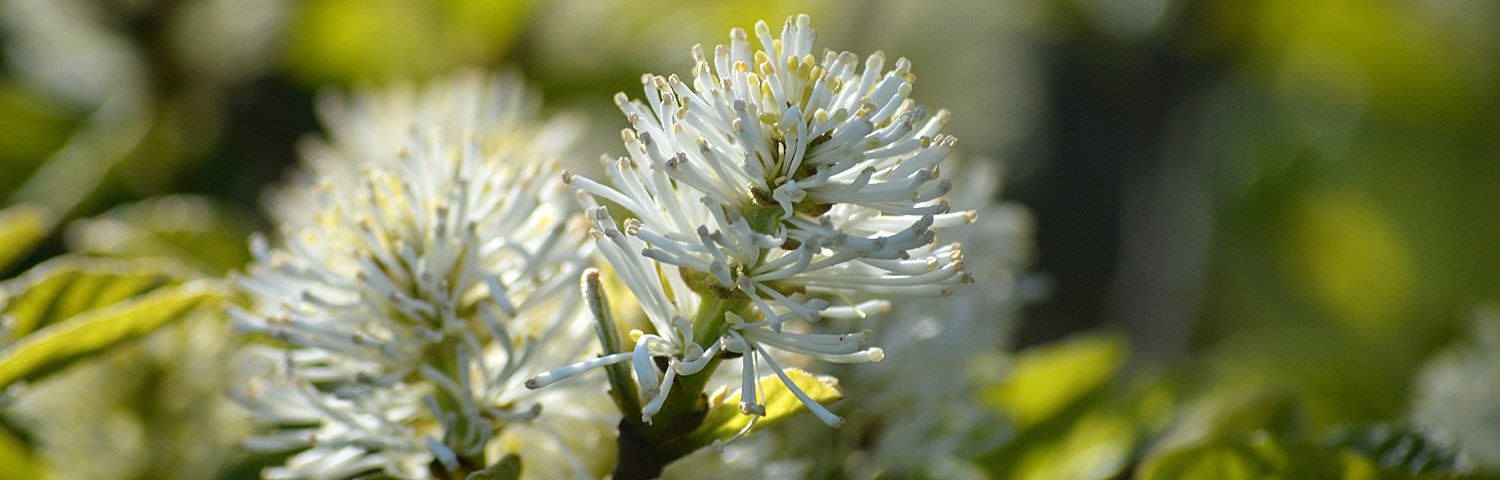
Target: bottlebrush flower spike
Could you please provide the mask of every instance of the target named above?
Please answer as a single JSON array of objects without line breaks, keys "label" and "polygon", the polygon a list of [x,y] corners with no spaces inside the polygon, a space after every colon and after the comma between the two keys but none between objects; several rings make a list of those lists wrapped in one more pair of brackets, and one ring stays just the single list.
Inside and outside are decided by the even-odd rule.
[{"label": "bottlebrush flower spike", "polygon": [[[585,462],[558,430],[579,431],[578,424],[603,434],[612,426],[600,382],[577,382],[569,388],[542,393],[523,388],[523,381],[548,367],[581,359],[595,351],[574,285],[589,256],[584,227],[551,159],[513,156],[539,149],[526,143],[532,118],[504,118],[508,128],[458,135],[442,122],[409,127],[398,152],[373,151],[348,131],[377,131],[391,120],[353,116],[335,124],[335,142],[308,150],[313,170],[304,185],[273,201],[282,237],[275,247],[261,238],[252,245],[258,260],[239,282],[254,301],[253,310],[230,310],[241,330],[262,334],[283,344],[259,350],[279,366],[271,377],[239,393],[261,421],[284,429],[251,443],[259,448],[301,451],[265,473],[266,478],[342,479],[374,472],[402,479],[429,479],[438,472],[464,476],[495,460],[495,438],[522,429],[533,433],[512,443],[556,453],[554,458],[527,458],[531,472],[557,468],[571,476],[587,475]],[[498,136],[517,145],[495,149],[486,146]],[[518,86],[507,84],[501,98],[519,98]]]},{"label": "bottlebrush flower spike", "polygon": [[[780,376],[782,368],[766,351],[778,350],[836,362],[879,362],[884,352],[869,345],[869,331],[835,335],[801,333],[802,324],[832,317],[861,317],[889,308],[888,294],[943,296],[956,284],[971,281],[963,269],[961,246],[936,244],[936,230],[973,222],[974,211],[952,212],[945,198],[952,183],[939,177],[939,165],[955,145],[955,139],[937,133],[949,116],[944,110],[930,117],[908,97],[915,78],[904,58],[887,72],[883,54],[870,55],[861,70],[855,54],[826,51],[813,56],[814,33],[804,15],[788,19],[777,39],[763,21],[754,30],[761,49],[753,50],[746,31],[734,29],[728,46],[717,46],[710,57],[702,47],[692,49],[696,64],[690,77],[644,75],[644,100],[634,101],[620,93],[615,100],[632,126],[622,134],[629,158],[603,158],[608,183],[564,173],[564,181],[595,199],[618,204],[633,216],[620,223],[602,206],[588,206],[595,248],[606,258],[640,302],[655,331],[637,334],[633,353],[608,357],[604,362],[632,362],[648,402],[642,419],[648,422],[679,377],[698,374],[709,363],[730,353],[742,355],[744,413],[764,415],[756,380],[761,363]],[[836,427],[841,420],[786,381],[785,385],[825,422]]]}]

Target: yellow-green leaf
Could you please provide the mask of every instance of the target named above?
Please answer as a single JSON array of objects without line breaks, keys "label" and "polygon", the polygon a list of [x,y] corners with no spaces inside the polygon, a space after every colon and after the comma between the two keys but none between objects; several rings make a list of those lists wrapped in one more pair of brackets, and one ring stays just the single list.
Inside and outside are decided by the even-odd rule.
[{"label": "yellow-green leaf", "polygon": [[[686,443],[694,449],[709,445],[714,441],[729,439],[742,430],[752,417],[739,412],[740,392],[736,392],[725,399],[722,391],[715,395],[723,401],[712,402],[703,422],[698,429],[688,436]],[[766,416],[760,419],[752,428],[752,432],[775,425],[808,410],[776,375],[760,379],[759,387],[764,397]],[[795,368],[788,368],[784,371],[797,386],[811,398],[823,405],[828,405],[843,398],[836,379],[816,376]]]},{"label": "yellow-green leaf", "polygon": [[1064,478],[1111,478],[1128,467],[1139,433],[1131,418],[1102,407],[1088,412],[1070,424],[1041,435],[1017,435],[1015,444],[983,460],[995,480],[1046,480]]},{"label": "yellow-green leaf", "polygon": [[19,440],[3,429],[0,429],[0,472],[4,472],[4,478],[16,480],[43,480],[48,478],[40,464],[27,447]]},{"label": "yellow-green leaf", "polygon": [[71,362],[99,352],[119,343],[139,337],[173,321],[185,317],[204,302],[224,298],[227,294],[218,284],[201,281],[174,287],[159,289],[149,294],[105,307],[83,312],[67,320],[49,326],[23,338],[0,351],[0,390],[19,380],[32,380],[61,368]]},{"label": "yellow-green leaf", "polygon": [[56,218],[45,207],[23,204],[0,210],[0,271],[4,270],[31,252],[37,243],[47,236]]},{"label": "yellow-green leaf", "polygon": [[1275,470],[1274,466],[1249,445],[1234,442],[1197,445],[1173,451],[1151,461],[1141,468],[1140,477],[1146,480],[1182,480],[1198,478],[1212,478],[1226,480],[1254,480],[1264,478]]},{"label": "yellow-green leaf", "polygon": [[126,299],[175,283],[187,273],[169,262],[153,261],[136,261],[66,256],[47,262],[28,271],[20,277],[0,284],[0,293],[8,296],[9,300],[0,313],[9,318],[9,333],[0,336],[0,347],[40,328],[68,319],[83,312],[114,304]]},{"label": "yellow-green leaf", "polygon": [[1063,411],[1089,394],[1103,388],[1114,376],[1124,360],[1124,342],[1116,336],[1088,336],[1030,349],[1016,355],[1009,378],[1003,383],[985,392],[985,399],[1000,408],[1016,422],[1018,428],[1024,429],[1035,425]]}]

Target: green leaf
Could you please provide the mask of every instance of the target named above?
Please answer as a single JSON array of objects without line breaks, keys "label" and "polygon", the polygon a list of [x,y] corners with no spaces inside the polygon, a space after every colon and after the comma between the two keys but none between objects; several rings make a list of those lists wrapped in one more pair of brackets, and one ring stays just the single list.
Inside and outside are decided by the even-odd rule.
[{"label": "green leaf", "polygon": [[1116,336],[1084,336],[1030,349],[1016,354],[1009,377],[1005,382],[984,393],[987,402],[999,407],[1016,422],[1018,429],[1024,429],[1037,425],[1062,412],[1108,384],[1123,363],[1125,356],[1124,341]]},{"label": "green leaf", "polygon": [[0,210],[0,271],[4,270],[31,252],[35,245],[47,236],[55,221],[55,217],[45,207],[23,204]]},{"label": "green leaf", "polygon": [[975,458],[975,463],[987,471],[990,477],[999,480],[1048,480],[1062,478],[1117,478],[1137,461],[1140,446],[1167,426],[1176,409],[1177,395],[1169,379],[1165,375],[1151,374],[1131,379],[1117,379],[1078,400],[1043,422],[1017,432],[1001,447]]},{"label": "green leaf", "polygon": [[4,472],[4,478],[16,480],[43,480],[48,478],[43,468],[25,444],[4,430],[0,428],[0,472]]},{"label": "green leaf", "polygon": [[1005,445],[976,457],[974,462],[996,479],[1023,480],[1048,480],[1058,478],[1113,478],[1122,474],[1138,459],[1139,445],[1168,426],[1178,406],[1178,387],[1171,376],[1152,370],[1138,370],[1127,376],[1120,373],[1126,350],[1124,340],[1116,335],[1089,334],[1026,350],[1014,356],[1010,378],[980,393],[983,400],[1014,421],[1014,431]]},{"label": "green leaf", "polygon": [[1197,445],[1172,451],[1157,458],[1142,467],[1139,477],[1145,480],[1179,480],[1209,478],[1228,480],[1247,480],[1265,478],[1276,468],[1249,445],[1236,442]]},{"label": "green leaf", "polygon": [[[711,400],[709,409],[700,427],[685,438],[685,443],[694,450],[711,444],[716,440],[727,440],[742,430],[752,417],[739,411],[740,392],[724,397],[727,390],[721,390],[713,395],[718,401]],[[759,387],[764,396],[766,416],[759,419],[751,429],[751,433],[773,426],[808,410],[776,375],[771,375],[760,380]],[[799,388],[811,398],[825,406],[843,398],[836,379],[816,376],[795,368],[789,368],[784,371]]]},{"label": "green leaf", "polygon": [[1055,435],[1029,435],[1016,437],[1025,444],[1006,451],[1007,455],[985,459],[995,478],[1018,480],[1044,480],[1062,478],[1110,478],[1128,467],[1137,442],[1138,430],[1129,417],[1107,408],[1100,408],[1087,413]]},{"label": "green leaf", "polygon": [[201,281],[170,288],[163,288],[146,295],[112,305],[83,312],[69,319],[51,325],[23,338],[0,351],[0,390],[21,379],[30,381],[55,371],[78,359],[100,352],[112,346],[144,335],[175,320],[183,318],[206,301],[224,298],[227,294],[218,284]]},{"label": "green leaf", "polygon": [[115,208],[101,215],[72,222],[67,229],[65,238],[70,250],[81,253],[134,258],[165,258],[194,268],[206,274],[218,276],[241,267],[251,259],[243,241],[253,230],[252,226],[238,219],[247,217],[207,198],[187,195],[172,195],[154,198]]},{"label": "green leaf", "polygon": [[9,301],[0,313],[9,319],[9,332],[0,338],[0,347],[36,330],[68,319],[86,311],[114,304],[129,298],[175,283],[187,273],[170,263],[158,261],[135,261],[68,256],[47,262],[28,271],[20,277],[0,284],[0,292],[9,295]]},{"label": "green leaf", "polygon": [[516,480],[520,478],[522,468],[520,458],[514,454],[508,454],[499,461],[481,471],[470,474],[465,480]]}]

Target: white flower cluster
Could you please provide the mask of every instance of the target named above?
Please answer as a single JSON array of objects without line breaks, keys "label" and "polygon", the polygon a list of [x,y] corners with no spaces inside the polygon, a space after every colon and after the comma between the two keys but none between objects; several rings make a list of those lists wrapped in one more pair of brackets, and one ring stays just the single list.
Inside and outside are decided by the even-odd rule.
[{"label": "white flower cluster", "polygon": [[[938,133],[949,114],[942,110],[931,116],[908,97],[915,79],[905,58],[887,72],[883,54],[870,55],[861,70],[855,53],[823,51],[820,59],[812,54],[815,34],[806,15],[788,19],[777,39],[763,21],[755,27],[761,49],[754,50],[745,31],[733,29],[730,46],[718,46],[710,58],[700,46],[692,50],[697,63],[690,78],[644,76],[645,101],[628,101],[623,93],[615,99],[633,127],[622,133],[630,158],[604,159],[611,186],[580,176],[564,175],[571,186],[622,208],[633,216],[619,224],[602,205],[588,207],[594,243],[642,305],[656,332],[636,335],[635,349],[544,374],[532,384],[539,387],[589,367],[631,360],[637,381],[650,399],[643,412],[646,422],[661,408],[676,378],[696,374],[729,353],[741,355],[743,378],[742,413],[765,415],[757,382],[761,359],[823,421],[836,427],[842,420],[802,392],[787,376],[768,348],[843,363],[880,361],[884,352],[870,346],[871,331],[836,334],[797,333],[808,323],[830,318],[858,318],[890,308],[884,294],[947,295],[954,284],[968,282],[959,245],[935,243],[935,229],[973,222],[975,212],[951,212],[945,197],[952,184],[939,178],[938,167],[956,141]],[[653,359],[664,359],[665,373]]]},{"label": "white flower cluster", "polygon": [[937,478],[971,478],[953,470],[964,459],[1002,441],[1008,430],[990,407],[968,399],[980,398],[981,385],[993,384],[1004,373],[1002,352],[1023,306],[1039,297],[1039,284],[1022,275],[1032,258],[1032,219],[1028,211],[1014,204],[997,201],[999,172],[983,163],[972,162],[958,165],[961,180],[953,195],[955,202],[977,206],[984,221],[952,233],[966,247],[977,282],[944,299],[924,299],[896,304],[890,313],[875,318],[876,341],[886,348],[891,361],[837,373],[848,393],[860,399],[860,408],[850,414],[851,431],[827,442],[801,442],[810,449],[806,457],[822,455],[830,461],[859,458],[840,465],[848,478],[878,478],[888,475],[929,476]]},{"label": "white flower cluster", "polygon": [[832,371],[847,394],[860,402],[857,409],[848,409],[847,423],[840,429],[820,432],[788,427],[773,435],[759,435],[720,451],[704,450],[675,463],[664,472],[664,478],[725,479],[759,475],[765,478],[807,478],[814,472],[835,471],[841,478],[860,479],[892,477],[987,478],[967,471],[963,459],[1003,440],[1010,432],[991,408],[974,401],[982,388],[1003,373],[1002,350],[1021,308],[1037,296],[1038,285],[1021,275],[1032,258],[1030,213],[1017,205],[996,201],[999,173],[984,162],[959,163],[959,182],[952,196],[955,203],[978,206],[982,222],[953,232],[972,258],[967,267],[978,277],[975,284],[940,299],[915,299],[894,304],[891,312],[868,319],[824,322],[817,330],[838,331],[858,322],[869,325],[877,332],[872,340],[886,349],[888,361]]},{"label": "white flower cluster", "polygon": [[580,130],[578,123],[567,118],[554,118],[544,122],[537,122],[540,98],[529,89],[519,87],[521,80],[511,74],[491,75],[478,70],[460,70],[424,88],[413,84],[399,84],[378,89],[362,88],[353,95],[326,94],[318,98],[318,112],[328,131],[328,140],[309,139],[301,145],[303,170],[292,171],[290,180],[265,200],[278,221],[300,225],[315,225],[322,210],[324,191],[354,192],[358,187],[360,168],[393,168],[404,161],[399,154],[410,149],[413,127],[423,128],[422,134],[439,136],[445,144],[456,146],[476,141],[482,155],[500,155],[517,160],[511,163],[528,164],[566,156]]},{"label": "white flower cluster", "polygon": [[[507,448],[551,451],[553,458],[526,458],[539,472],[557,470],[573,477],[587,476],[593,466],[553,429],[543,428],[550,420],[566,426],[573,438],[603,437],[613,425],[601,382],[577,382],[569,389],[541,393],[522,388],[522,382],[548,366],[576,361],[596,351],[575,285],[591,253],[569,194],[557,179],[555,163],[533,155],[553,149],[534,140],[553,137],[537,134],[523,88],[510,81],[476,82],[473,76],[458,75],[453,84],[436,86],[418,94],[410,90],[325,104],[332,142],[311,144],[305,159],[312,173],[272,202],[282,236],[276,249],[262,239],[252,245],[258,261],[239,282],[255,301],[253,311],[230,310],[241,330],[263,334],[283,346],[262,348],[259,354],[276,360],[277,372],[239,393],[260,421],[283,428],[251,443],[260,449],[299,450],[284,466],[267,469],[265,478],[340,479],[374,472],[402,479],[432,479],[435,471],[459,474],[484,468]],[[494,439],[519,429],[535,436],[502,443]],[[470,126],[467,135],[455,131],[459,124]]]}]

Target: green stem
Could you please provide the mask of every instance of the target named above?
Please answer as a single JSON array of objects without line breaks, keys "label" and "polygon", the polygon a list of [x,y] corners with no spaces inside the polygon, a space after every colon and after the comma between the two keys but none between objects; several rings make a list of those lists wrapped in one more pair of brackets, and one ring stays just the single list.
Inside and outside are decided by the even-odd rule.
[{"label": "green stem", "polygon": [[[649,436],[659,439],[669,438],[674,433],[687,433],[673,431],[681,428],[677,423],[701,413],[701,397],[711,376],[719,364],[719,358],[715,357],[706,367],[694,374],[678,378],[659,412],[653,416],[653,423],[645,428]],[[710,345],[717,340],[725,328],[724,313],[742,309],[747,300],[737,299],[723,299],[713,295],[705,295],[693,323],[694,341],[701,346]]]},{"label": "green stem", "polygon": [[[652,424],[646,424],[626,413],[626,418],[620,423],[617,443],[619,459],[613,476],[614,480],[636,480],[657,478],[665,466],[692,452],[692,447],[684,444],[684,437],[698,429],[707,413],[707,399],[704,392],[710,379],[723,359],[716,354],[699,372],[678,378],[672,385],[661,408],[653,417]],[[692,341],[705,348],[718,341],[728,327],[725,316],[731,312],[743,315],[750,303],[749,299],[731,290],[717,291],[705,285],[710,279],[701,278],[699,283],[689,279],[689,283],[702,301],[691,323],[694,334]],[[764,233],[773,232],[779,220],[780,209],[772,205],[751,204],[742,209],[752,229]],[[763,250],[752,266],[764,261],[767,252]]]},{"label": "green stem", "polygon": [[[426,358],[430,359],[428,364],[450,378],[457,379],[462,375],[464,365],[459,365],[457,353],[459,339],[451,337],[431,346]],[[473,426],[468,424],[469,418],[462,414],[463,400],[440,388],[433,388],[432,393],[441,412],[435,415],[441,420],[446,412],[456,412],[457,420],[453,428],[458,431],[466,431]],[[484,467],[484,459],[459,456],[459,471],[446,472],[449,478],[462,479]],[[435,476],[442,468],[435,464],[433,468]]]},{"label": "green stem", "polygon": [[725,314],[731,312],[739,312],[748,303],[748,299],[738,298],[724,299],[712,294],[700,295],[703,299],[696,316],[692,322],[694,333],[694,342],[705,348],[718,341],[727,326],[725,319]]},{"label": "green stem", "polygon": [[[707,402],[704,393],[710,378],[721,362],[721,357],[715,355],[703,369],[693,375],[681,376],[673,384],[661,409],[654,416],[651,424],[645,424],[638,418],[627,418],[621,422],[618,443],[620,457],[613,477],[617,480],[648,479],[657,477],[665,466],[691,452],[681,444],[682,438],[696,430],[700,426],[707,411]],[[726,327],[724,320],[725,313],[740,311],[748,305],[748,300],[741,298],[725,299],[706,293],[693,321],[694,341],[700,345],[710,345],[718,339]]]}]

